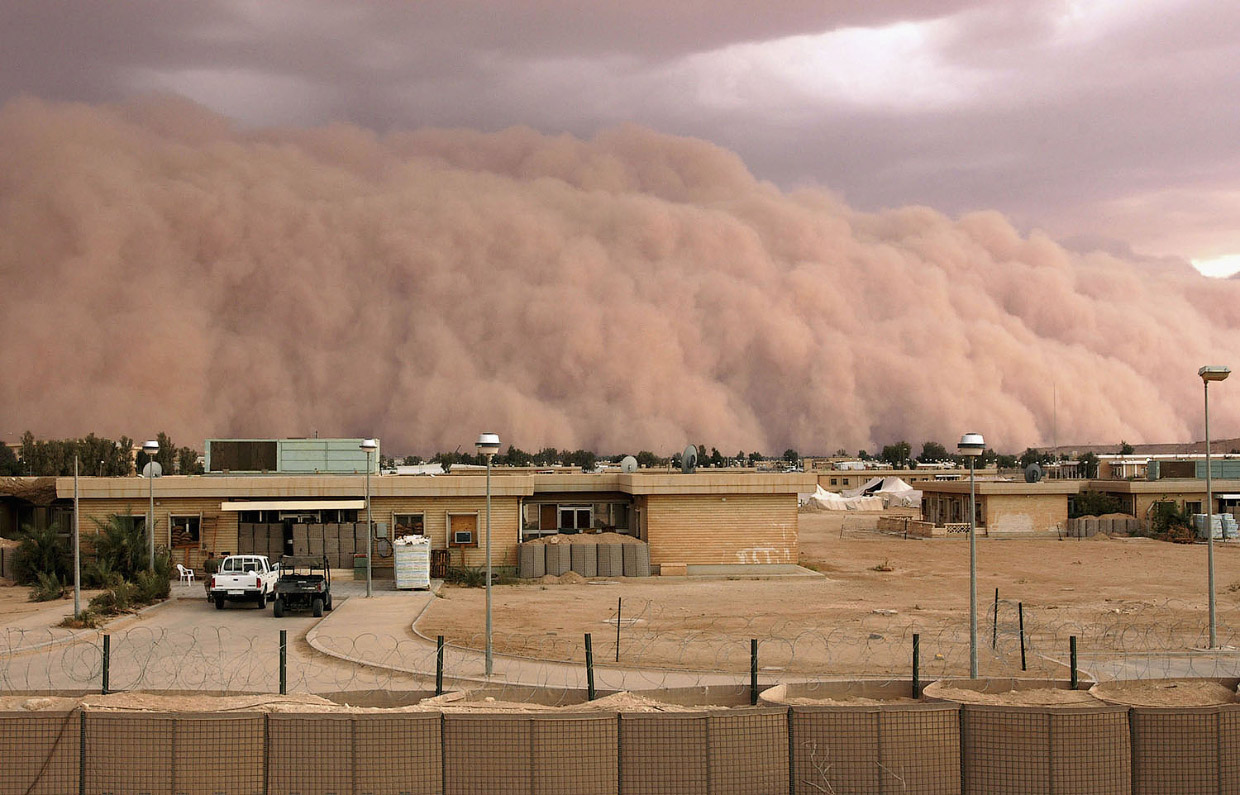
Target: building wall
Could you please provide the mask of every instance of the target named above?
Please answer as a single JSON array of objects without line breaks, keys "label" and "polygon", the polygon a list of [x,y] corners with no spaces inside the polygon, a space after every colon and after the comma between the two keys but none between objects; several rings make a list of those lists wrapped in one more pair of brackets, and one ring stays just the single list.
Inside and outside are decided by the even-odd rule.
[{"label": "building wall", "polygon": [[988,535],[1037,534],[1053,533],[1066,527],[1068,515],[1066,494],[1000,495],[991,494],[984,497],[985,523]]},{"label": "building wall", "polygon": [[[485,566],[486,501],[485,497],[397,497],[372,499],[372,521],[387,523],[390,534],[394,524],[394,514],[424,514],[425,528],[433,549],[448,549],[447,538],[449,514],[473,514],[477,516],[477,531],[478,545],[474,547],[452,547],[451,559],[452,565]],[[492,566],[516,566],[519,520],[519,501],[516,497],[492,497]],[[383,565],[383,561],[376,558],[376,565]],[[363,510],[358,518],[365,522]]]},{"label": "building wall", "polygon": [[771,494],[767,495],[651,495],[646,498],[644,514],[644,537],[650,544],[651,563],[722,564],[796,564],[798,559],[798,523],[796,494]]},{"label": "building wall", "polygon": [[[180,563],[191,568],[199,567],[209,553],[236,552],[238,540],[238,514],[220,511],[221,500],[212,498],[158,498],[154,509],[155,517],[156,545],[169,545],[170,516],[201,515],[201,543],[197,549],[180,548],[173,550],[173,563]],[[104,523],[111,514],[146,517],[149,504],[147,500],[133,499],[93,499],[80,501],[80,527],[83,539],[87,539],[98,531],[96,521]]]}]

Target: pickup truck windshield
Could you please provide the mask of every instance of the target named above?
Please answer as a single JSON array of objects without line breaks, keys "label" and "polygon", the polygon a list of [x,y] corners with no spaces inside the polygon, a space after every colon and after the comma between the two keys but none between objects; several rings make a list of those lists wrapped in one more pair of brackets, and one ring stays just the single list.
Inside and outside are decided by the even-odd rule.
[{"label": "pickup truck windshield", "polygon": [[225,560],[220,569],[221,572],[232,573],[249,573],[257,571],[261,568],[259,562],[254,560],[235,559],[231,558]]}]

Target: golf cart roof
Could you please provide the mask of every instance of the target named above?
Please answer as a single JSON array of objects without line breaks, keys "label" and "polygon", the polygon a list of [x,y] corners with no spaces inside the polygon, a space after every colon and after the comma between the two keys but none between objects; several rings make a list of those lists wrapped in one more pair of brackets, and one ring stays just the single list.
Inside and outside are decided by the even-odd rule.
[{"label": "golf cart roof", "polygon": [[324,569],[328,568],[325,556],[303,555],[283,555],[280,560],[281,568],[298,567],[307,567]]}]

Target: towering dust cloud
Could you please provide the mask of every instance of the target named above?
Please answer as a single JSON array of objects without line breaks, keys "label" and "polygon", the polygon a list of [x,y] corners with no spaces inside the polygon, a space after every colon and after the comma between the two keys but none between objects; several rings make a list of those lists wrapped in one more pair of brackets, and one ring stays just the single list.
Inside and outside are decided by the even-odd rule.
[{"label": "towering dust cloud", "polygon": [[[155,98],[115,108],[14,101],[0,112],[0,435],[146,434],[165,429],[175,437],[378,434],[391,452],[468,448],[480,430],[494,430],[515,445],[672,452],[695,440],[727,450],[854,450],[900,439],[953,441],[963,431],[981,430],[993,446],[1009,449],[1050,442],[1056,415],[1058,440],[1115,442],[1189,439],[1200,433],[1198,366],[1240,352],[1240,282],[1207,279],[1186,268],[1157,270],[1102,254],[1072,254],[1041,235],[1021,236],[997,213],[978,213],[954,220],[922,207],[862,214],[822,191],[785,192],[753,178],[736,156],[708,143],[623,127],[584,141],[517,128],[494,134],[434,129],[379,136],[357,128],[239,131],[224,119],[178,98]],[[1215,401],[1215,436],[1240,433],[1240,400]]]}]

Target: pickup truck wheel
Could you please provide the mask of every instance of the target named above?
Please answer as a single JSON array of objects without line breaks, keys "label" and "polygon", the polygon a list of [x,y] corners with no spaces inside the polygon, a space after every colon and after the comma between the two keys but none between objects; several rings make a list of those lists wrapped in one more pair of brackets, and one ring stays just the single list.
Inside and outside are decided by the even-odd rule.
[{"label": "pickup truck wheel", "polygon": [[324,600],[320,597],[314,597],[312,601],[312,613],[314,617],[322,617],[324,612]]},{"label": "pickup truck wheel", "polygon": [[258,598],[258,609],[263,610],[266,606],[266,593],[260,590]]},{"label": "pickup truck wheel", "polygon": [[273,606],[273,613],[274,617],[279,618],[283,617],[284,611],[284,604],[282,599],[278,596],[274,599]]},{"label": "pickup truck wheel", "polygon": [[224,609],[226,601],[226,597],[222,594],[217,594],[215,598],[215,607],[220,610]]}]

